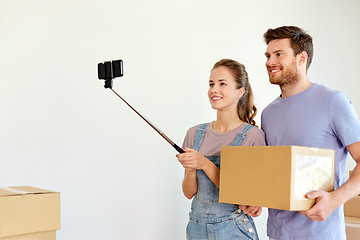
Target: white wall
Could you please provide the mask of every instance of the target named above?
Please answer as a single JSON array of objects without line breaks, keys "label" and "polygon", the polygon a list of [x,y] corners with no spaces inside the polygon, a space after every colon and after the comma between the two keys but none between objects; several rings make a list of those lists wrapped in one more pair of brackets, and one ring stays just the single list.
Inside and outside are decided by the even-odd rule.
[{"label": "white wall", "polygon": [[[260,111],[279,94],[279,88],[269,85],[265,67],[263,34],[267,29],[285,25],[299,25],[314,37],[315,55],[309,74],[311,80],[343,91],[350,96],[359,115],[360,111],[359,55],[360,21],[360,2],[356,0],[342,1],[333,0],[321,1],[218,1],[192,0],[178,1],[156,0],[123,1],[107,0],[95,1],[73,0],[52,1],[46,0],[0,0],[0,111],[0,186],[30,185],[62,192],[61,229],[58,233],[58,240],[83,239],[89,240],[108,239],[183,239],[190,203],[181,193],[183,170],[175,157],[176,151],[134,113],[97,79],[97,62],[120,58],[124,60],[125,77],[114,80],[114,89],[180,146],[187,129],[195,124],[215,120],[215,112],[211,109],[206,96],[209,72],[213,64],[221,58],[235,58],[246,65],[254,91],[257,105]],[[266,238],[266,211],[256,221],[261,240]]]}]

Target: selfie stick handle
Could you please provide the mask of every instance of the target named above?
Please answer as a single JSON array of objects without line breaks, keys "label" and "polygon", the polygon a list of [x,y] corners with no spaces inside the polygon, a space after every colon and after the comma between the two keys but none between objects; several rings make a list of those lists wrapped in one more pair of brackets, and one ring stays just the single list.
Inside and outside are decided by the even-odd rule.
[{"label": "selfie stick handle", "polygon": [[147,119],[143,116],[134,108],[123,98],[115,91],[111,88],[110,89],[124,102],[136,113],[147,123],[157,132],[169,143],[180,153],[184,153],[184,150],[177,145],[170,139],[161,131]]}]

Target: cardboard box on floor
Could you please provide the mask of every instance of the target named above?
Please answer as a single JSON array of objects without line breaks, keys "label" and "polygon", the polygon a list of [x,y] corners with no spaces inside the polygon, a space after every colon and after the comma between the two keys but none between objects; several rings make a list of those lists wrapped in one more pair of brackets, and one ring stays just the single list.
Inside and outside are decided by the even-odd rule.
[{"label": "cardboard box on floor", "polygon": [[360,196],[356,196],[348,201],[344,204],[344,215],[347,216],[352,217],[356,217],[360,218]]},{"label": "cardboard box on floor", "polygon": [[21,187],[12,187],[0,188],[0,240],[56,240],[56,232],[60,227],[60,194],[57,192],[26,186]]},{"label": "cardboard box on floor", "polygon": [[[351,169],[349,172],[349,177],[350,177],[353,171]],[[359,197],[360,195],[360,194],[358,195]]]},{"label": "cardboard box on floor", "polygon": [[40,232],[28,234],[18,235],[12,236],[10,237],[0,238],[2,240],[55,240],[56,238],[56,231],[48,231],[46,232]]},{"label": "cardboard box on floor", "polygon": [[308,209],[314,204],[314,200],[306,199],[304,194],[316,190],[333,191],[334,187],[334,150],[330,149],[326,149],[292,146],[226,146],[221,149],[220,179],[219,194],[219,202],[264,207],[279,209],[299,211]]},{"label": "cardboard box on floor", "polygon": [[359,240],[360,238],[360,218],[349,217],[345,217],[345,222],[346,230],[347,240]]},{"label": "cardboard box on floor", "polygon": [[[357,196],[351,199],[344,204],[344,208],[345,222],[347,239],[350,240],[359,240],[360,238],[360,195]],[[351,175],[352,171],[349,171],[349,176]]]}]

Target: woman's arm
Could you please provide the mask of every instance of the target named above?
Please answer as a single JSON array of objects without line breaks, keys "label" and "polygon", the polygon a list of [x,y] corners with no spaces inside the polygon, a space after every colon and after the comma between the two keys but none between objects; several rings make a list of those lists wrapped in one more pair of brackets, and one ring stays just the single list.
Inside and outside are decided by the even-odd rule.
[{"label": "woman's arm", "polygon": [[[216,167],[217,166],[200,153],[195,150],[189,148],[185,148],[185,153],[179,154],[177,156],[179,161],[187,171],[191,170],[194,171],[193,175],[196,175],[196,170],[203,170],[213,183],[218,187],[219,187],[220,170]],[[186,171],[185,173],[185,178],[186,176]]]},{"label": "woman's arm", "polygon": [[189,199],[190,199],[196,194],[197,190],[197,189],[196,170],[190,169],[185,169],[185,173],[184,178],[182,183],[182,187],[184,195]]}]

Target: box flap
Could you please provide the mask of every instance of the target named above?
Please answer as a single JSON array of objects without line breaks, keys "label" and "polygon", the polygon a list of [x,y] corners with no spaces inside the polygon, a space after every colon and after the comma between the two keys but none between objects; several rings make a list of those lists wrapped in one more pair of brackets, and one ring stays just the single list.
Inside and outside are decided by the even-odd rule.
[{"label": "box flap", "polygon": [[39,232],[27,234],[23,234],[14,236],[6,237],[2,238],[1,236],[0,240],[56,240],[56,231],[42,231],[44,232]]},{"label": "box flap", "polygon": [[0,187],[0,197],[7,196],[11,196],[27,194],[35,194],[48,193],[52,193],[53,191],[37,188],[29,186],[18,186],[14,187]]}]

